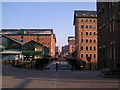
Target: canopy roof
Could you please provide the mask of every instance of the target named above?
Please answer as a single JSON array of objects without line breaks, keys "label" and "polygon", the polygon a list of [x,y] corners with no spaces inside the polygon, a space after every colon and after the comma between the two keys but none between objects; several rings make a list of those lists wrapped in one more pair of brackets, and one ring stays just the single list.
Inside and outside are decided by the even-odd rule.
[{"label": "canopy roof", "polygon": [[22,54],[25,55],[43,55],[43,52],[41,51],[23,51]]},{"label": "canopy roof", "polygon": [[2,54],[21,54],[23,52],[19,50],[9,49],[7,50],[3,50],[5,51],[0,52]]}]

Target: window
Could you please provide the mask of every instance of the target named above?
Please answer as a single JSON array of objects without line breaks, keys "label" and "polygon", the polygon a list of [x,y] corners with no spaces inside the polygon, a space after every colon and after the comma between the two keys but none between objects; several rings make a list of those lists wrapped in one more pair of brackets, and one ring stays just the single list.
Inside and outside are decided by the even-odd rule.
[{"label": "window", "polygon": [[88,41],[88,39],[86,39],[86,44]]},{"label": "window", "polygon": [[92,57],[92,54],[90,54],[90,57]]},{"label": "window", "polygon": [[81,50],[83,50],[83,46],[81,46]]},{"label": "window", "polygon": [[86,28],[88,28],[88,25],[86,25]]},{"label": "window", "polygon": [[21,36],[21,39],[23,39],[23,36]]},{"label": "window", "polygon": [[96,50],[96,47],[94,47],[94,50]]},{"label": "window", "polygon": [[88,54],[86,54],[86,59],[88,56]]},{"label": "window", "polygon": [[94,32],[94,35],[96,35],[96,32]]},{"label": "window", "polygon": [[94,29],[96,29],[96,25],[94,25]]},{"label": "window", "polygon": [[94,43],[96,43],[96,40],[94,38]]},{"label": "window", "polygon": [[83,39],[80,40],[83,42]]},{"label": "window", "polygon": [[102,9],[102,14],[104,14],[104,6]]},{"label": "window", "polygon": [[37,36],[36,40],[39,41],[39,38]]},{"label": "window", "polygon": [[112,8],[113,2],[109,2],[109,6],[108,4],[109,8]]},{"label": "window", "polygon": [[100,10],[98,16],[99,14],[99,19],[101,17],[101,13]]},{"label": "window", "polygon": [[86,32],[86,35],[88,35],[88,32]]},{"label": "window", "polygon": [[110,24],[110,32],[112,32],[112,26],[113,26],[111,22]]},{"label": "window", "polygon": [[108,8],[111,8],[111,2],[108,2]]},{"label": "window", "polygon": [[91,18],[90,21],[91,22],[92,22]]},{"label": "window", "polygon": [[84,25],[81,25],[81,28],[84,28]]},{"label": "window", "polygon": [[[107,54],[106,53],[106,48],[104,47],[102,51],[103,55]],[[113,46],[112,48],[112,54],[113,52]],[[112,56],[113,58],[113,55]]]},{"label": "window", "polygon": [[100,58],[102,55],[102,50],[103,49],[99,48],[99,53],[98,51]]},{"label": "window", "polygon": [[88,19],[86,19],[86,22],[88,22]]},{"label": "window", "polygon": [[90,35],[92,35],[92,32],[90,32]]},{"label": "window", "polygon": [[81,58],[83,58],[83,54],[81,54]]},{"label": "window", "polygon": [[94,22],[96,22],[95,18],[93,21]]},{"label": "window", "polygon": [[86,47],[86,50],[88,50],[88,47]]},{"label": "window", "polygon": [[90,39],[90,44],[92,41],[92,39]]},{"label": "window", "polygon": [[81,19],[81,22],[83,22],[83,19]]},{"label": "window", "polygon": [[114,27],[114,20],[113,23],[113,33],[115,28]]},{"label": "window", "polygon": [[114,22],[112,20],[110,23],[110,32],[114,32]]},{"label": "window", "polygon": [[47,40],[50,40],[50,38],[47,38]]},{"label": "window", "polygon": [[90,25],[90,28],[92,28],[92,25]]},{"label": "window", "polygon": [[81,32],[81,35],[83,35],[83,32]]},{"label": "window", "polygon": [[105,32],[105,25],[103,25],[102,32],[103,30],[102,34],[106,33]]},{"label": "window", "polygon": [[92,47],[90,47],[90,50],[92,50]]}]

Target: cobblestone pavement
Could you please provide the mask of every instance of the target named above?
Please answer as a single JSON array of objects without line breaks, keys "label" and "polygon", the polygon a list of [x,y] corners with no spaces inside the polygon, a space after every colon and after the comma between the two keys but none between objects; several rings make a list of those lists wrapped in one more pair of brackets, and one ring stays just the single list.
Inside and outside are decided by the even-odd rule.
[{"label": "cobblestone pavement", "polygon": [[55,70],[42,70],[44,71],[36,70],[26,69],[16,68],[9,65],[3,65],[2,68],[2,88],[118,88],[120,81],[117,79],[108,78],[104,78],[100,76],[100,72],[98,71],[93,70],[91,71],[87,70],[77,71],[65,70],[60,70],[56,72]]}]

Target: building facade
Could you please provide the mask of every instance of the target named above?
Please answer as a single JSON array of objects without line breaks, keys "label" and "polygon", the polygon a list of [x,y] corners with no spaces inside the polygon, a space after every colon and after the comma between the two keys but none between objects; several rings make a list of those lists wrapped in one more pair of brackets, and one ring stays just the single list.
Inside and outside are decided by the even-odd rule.
[{"label": "building facade", "polygon": [[75,37],[68,37],[68,45],[69,51],[68,51],[70,55],[75,51]]},{"label": "building facade", "polygon": [[45,58],[49,57],[49,48],[48,48],[44,46],[39,43],[38,43],[33,40],[30,41],[22,45],[22,50],[23,60],[27,60],[31,59],[32,60],[36,59]]},{"label": "building facade", "polygon": [[69,52],[68,47],[68,45],[64,45],[66,46],[62,46],[62,53],[61,51],[62,57],[64,57],[68,56],[68,50]]},{"label": "building facade", "polygon": [[56,57],[57,57],[61,54],[61,50],[60,46],[56,46]]},{"label": "building facade", "polygon": [[4,48],[0,53],[2,55],[2,59],[5,60],[33,60],[43,58],[49,58],[50,54],[49,56],[49,48],[48,48],[44,46],[39,43],[36,42],[32,40],[26,43],[24,43],[8,36],[4,35],[1,37],[0,38],[0,42],[1,40],[0,46],[3,46]]},{"label": "building facade", "polygon": [[74,12],[74,18],[75,34],[75,39],[76,51],[76,55],[77,53],[76,58],[77,60],[81,59],[82,60],[87,61],[87,57],[91,57],[91,62],[97,63],[97,56],[98,58],[97,54],[98,50],[97,49],[97,12],[95,11],[81,11],[77,10],[75,11]]},{"label": "building facade", "polygon": [[4,48],[0,53],[2,55],[1,58],[3,60],[20,60],[22,51],[21,48],[22,50],[22,45],[25,44],[17,40],[7,36],[4,35],[0,37],[0,43],[1,41],[0,45],[4,47]]},{"label": "building facade", "polygon": [[119,55],[120,51],[120,34],[119,36],[120,30],[120,1],[118,2],[97,2],[97,9],[98,13],[97,11],[98,17],[98,43],[99,41],[98,49],[99,53],[98,56],[99,54],[98,62],[99,68],[117,68],[119,67],[120,69],[120,59]]},{"label": "building facade", "polygon": [[33,40],[45,46],[50,49],[50,56],[55,57],[55,52],[56,42],[56,38],[54,32],[53,34],[53,29],[2,29],[2,34],[4,34],[8,36],[18,40],[24,43],[26,43],[32,40]]}]

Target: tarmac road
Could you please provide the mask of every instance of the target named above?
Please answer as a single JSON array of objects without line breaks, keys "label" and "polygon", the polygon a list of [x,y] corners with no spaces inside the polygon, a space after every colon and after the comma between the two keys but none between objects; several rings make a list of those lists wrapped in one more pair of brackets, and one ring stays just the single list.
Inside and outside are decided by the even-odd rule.
[{"label": "tarmac road", "polygon": [[44,71],[36,70],[25,69],[17,68],[13,67],[9,65],[3,65],[2,68],[2,88],[118,88],[119,83],[120,85],[120,81],[117,80],[119,79],[102,78],[104,77],[99,76],[100,72],[98,71],[88,71],[84,70],[80,71],[73,71],[73,72],[69,70],[61,70],[56,72],[55,70],[42,70]]}]

